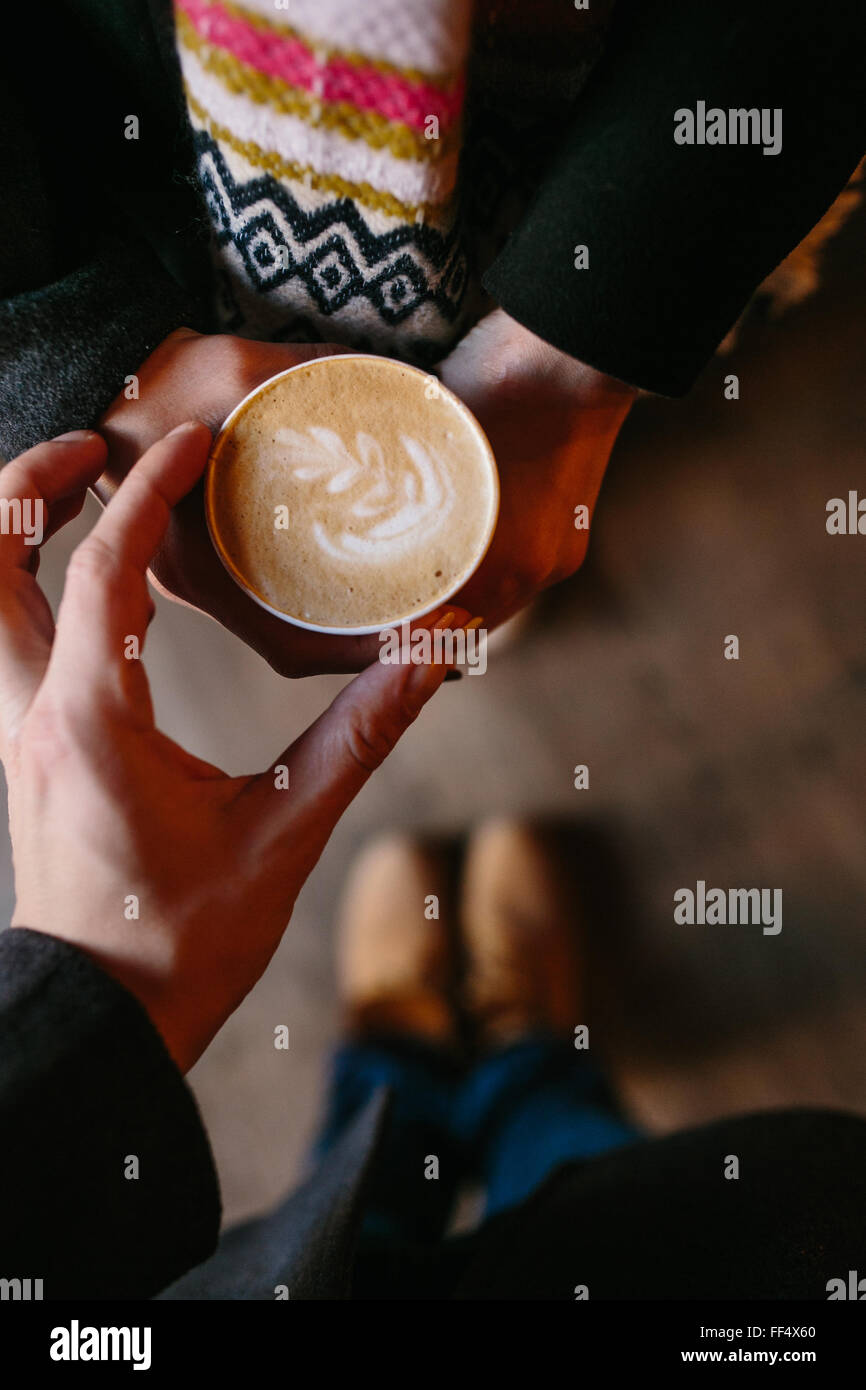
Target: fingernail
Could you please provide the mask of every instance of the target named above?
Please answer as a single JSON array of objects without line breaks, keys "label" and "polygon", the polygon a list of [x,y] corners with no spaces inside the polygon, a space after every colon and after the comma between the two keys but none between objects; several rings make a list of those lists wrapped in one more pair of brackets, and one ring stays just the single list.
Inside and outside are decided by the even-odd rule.
[{"label": "fingernail", "polygon": [[485,619],[480,616],[475,618],[463,625],[463,630],[467,632],[484,626]]},{"label": "fingernail", "polygon": [[449,628],[454,624],[457,615],[454,610],[450,610],[436,619],[429,616],[421,619],[417,625],[418,627],[425,628],[432,630],[436,628]]},{"label": "fingernail", "polygon": [[88,429],[79,429],[66,432],[54,437],[53,442],[83,442],[95,438],[100,438],[96,431]]},{"label": "fingernail", "polygon": [[446,673],[445,680],[447,682],[458,681],[462,679],[463,673],[458,669],[452,669]]},{"label": "fingernail", "polygon": [[404,686],[404,691],[420,708],[439,686],[442,682],[443,664],[434,662],[430,662],[413,666],[409,669]]},{"label": "fingernail", "polygon": [[189,420],[170,430],[166,437],[169,438],[194,430],[203,428],[203,422],[196,420]]},{"label": "fingernail", "polygon": [[[442,682],[441,670],[444,663],[432,661],[411,667],[407,675],[404,688],[405,692],[423,704]],[[433,625],[431,631],[448,629],[453,627],[457,619],[457,612],[452,610],[439,617]],[[444,679],[460,678],[460,673],[452,670],[447,670]]]},{"label": "fingernail", "polygon": [[441,629],[459,626],[464,619],[464,614],[468,619],[468,612],[463,609],[458,608],[447,611],[439,617],[428,614],[412,623],[413,629],[424,629],[431,631],[437,628]]}]

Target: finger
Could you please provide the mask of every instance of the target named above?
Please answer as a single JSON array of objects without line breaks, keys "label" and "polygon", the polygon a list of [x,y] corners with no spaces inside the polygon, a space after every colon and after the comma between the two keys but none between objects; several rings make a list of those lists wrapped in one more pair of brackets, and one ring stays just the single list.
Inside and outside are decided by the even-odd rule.
[{"label": "finger", "polygon": [[147,567],[166,529],[171,508],[184,497],[203,472],[211,440],[210,431],[201,422],[191,421],[179,426],[145,453],[130,473],[98,520],[89,538],[104,546],[122,563],[131,565],[143,579]]},{"label": "finger", "polygon": [[206,463],[211,435],[200,422],[188,422],[151,447],[130,472],[84,542],[75,551],[69,565],[48,677],[60,681],[65,691],[73,690],[84,701],[115,695],[125,706],[136,692],[146,688],[138,662],[152,610],[145,570],[165,531],[172,508],[200,476]]},{"label": "finger", "polygon": [[[358,672],[377,660],[382,648],[383,635],[391,629],[383,628],[380,632],[358,636],[335,636],[298,629],[289,629],[290,635],[279,644],[280,633],[263,628],[270,639],[270,650],[262,652],[280,674],[295,676],[318,674],[326,672],[344,674]],[[439,604],[436,609],[410,624],[410,636],[417,630],[430,629],[447,614],[456,612],[455,603]],[[264,619],[272,616],[259,609]],[[401,624],[396,624],[396,631],[400,632]],[[282,623],[284,631],[289,625]]]},{"label": "finger", "polygon": [[445,630],[465,625],[469,617],[463,610],[452,610],[430,630],[429,660],[420,664],[387,664],[377,660],[347,685],[325,713],[281,755],[272,768],[248,785],[244,792],[251,830],[260,836],[263,847],[269,845],[284,853],[290,847],[292,869],[306,875],[318,858],[337,820],[439,687],[453,664],[449,659],[452,635]]},{"label": "finger", "polygon": [[87,497],[87,490],[82,490],[71,494],[51,507],[45,532],[43,543],[48,541],[70,522],[79,516],[85,504]]},{"label": "finger", "polygon": [[26,569],[30,566],[33,553],[53,529],[58,530],[57,518],[50,515],[64,500],[84,491],[96,481],[105,464],[106,446],[101,437],[93,431],[75,431],[31,448],[0,470],[0,569],[14,567]]},{"label": "finger", "polygon": [[[338,674],[357,673],[376,661],[382,648],[382,633],[376,633],[357,636],[343,635],[334,636],[293,627],[263,610],[245,595],[223,569],[235,593],[227,592],[218,615],[222,624],[259,652],[279,675],[296,678],[325,673]],[[421,627],[429,627],[446,613],[454,610],[454,604],[440,606],[432,613],[410,626],[410,633]]]},{"label": "finger", "polygon": [[60,526],[74,498],[85,495],[80,489],[95,479],[104,463],[105,447],[99,435],[83,430],[28,450],[0,472],[0,627],[0,732],[5,746],[13,738],[43,678],[49,659],[54,628],[51,610],[34,580],[39,564],[39,543]]}]

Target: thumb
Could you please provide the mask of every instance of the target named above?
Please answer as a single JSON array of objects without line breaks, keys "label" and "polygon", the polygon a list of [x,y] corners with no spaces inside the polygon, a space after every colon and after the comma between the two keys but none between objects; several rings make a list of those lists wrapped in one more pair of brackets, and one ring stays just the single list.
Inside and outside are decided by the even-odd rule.
[{"label": "thumb", "polygon": [[[300,860],[304,873],[311,871],[338,820],[372,773],[379,767],[443,681],[452,664],[450,637],[446,643],[432,643],[432,655],[444,646],[443,659],[419,664],[387,664],[376,660],[345,687],[324,714],[283,753],[274,766],[284,765],[288,771],[288,788],[280,789],[273,768],[255,780],[257,829],[271,839],[288,842],[295,868]],[[470,615],[461,609],[453,609],[439,619],[429,634],[466,625]]]}]

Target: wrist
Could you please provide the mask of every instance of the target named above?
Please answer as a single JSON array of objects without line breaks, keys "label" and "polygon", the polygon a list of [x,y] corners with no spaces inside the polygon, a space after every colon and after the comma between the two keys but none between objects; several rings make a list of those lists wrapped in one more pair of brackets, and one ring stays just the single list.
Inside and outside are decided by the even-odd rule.
[{"label": "wrist", "polygon": [[[562,351],[526,328],[501,309],[496,309],[483,319],[463,342],[468,345],[475,336],[478,368],[476,383],[479,407],[495,402],[506,406],[531,399],[540,407],[578,415],[590,410],[604,412],[620,425],[639,393],[637,389],[602,372]],[[455,353],[455,361],[461,353],[462,343]]]}]

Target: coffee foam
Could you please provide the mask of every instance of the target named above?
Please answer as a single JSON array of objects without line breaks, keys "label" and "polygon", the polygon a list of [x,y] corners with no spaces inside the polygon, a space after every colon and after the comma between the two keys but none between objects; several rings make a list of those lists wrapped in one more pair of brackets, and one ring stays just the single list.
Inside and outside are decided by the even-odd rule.
[{"label": "coffee foam", "polygon": [[213,448],[207,488],[208,519],[217,548],[235,577],[264,604],[301,623],[339,629],[373,629],[428,610],[460,587],[487,546],[496,516],[498,489],[489,444],[468,410],[429,375],[386,359],[349,355],[317,360],[286,373],[266,385],[231,417]]}]

